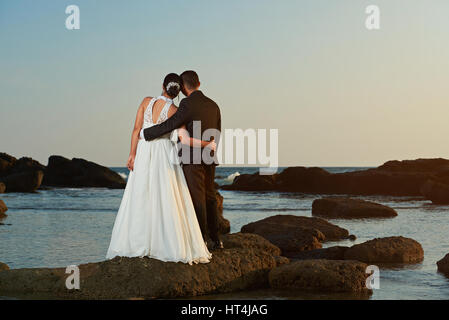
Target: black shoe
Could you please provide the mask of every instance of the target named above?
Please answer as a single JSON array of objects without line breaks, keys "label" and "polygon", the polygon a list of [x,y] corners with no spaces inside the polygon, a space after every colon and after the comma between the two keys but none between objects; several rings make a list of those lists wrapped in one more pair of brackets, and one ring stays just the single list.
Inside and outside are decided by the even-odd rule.
[{"label": "black shoe", "polygon": [[211,250],[220,250],[224,249],[224,246],[222,241],[218,240],[217,241],[213,241],[212,243]]}]

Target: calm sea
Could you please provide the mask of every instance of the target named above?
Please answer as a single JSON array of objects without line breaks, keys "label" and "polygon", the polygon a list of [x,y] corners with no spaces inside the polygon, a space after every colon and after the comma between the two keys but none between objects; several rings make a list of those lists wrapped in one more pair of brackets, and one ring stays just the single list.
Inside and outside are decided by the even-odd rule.
[{"label": "calm sea", "polygon": [[[43,190],[33,194],[25,194],[17,193],[0,195],[8,207],[8,218],[3,221],[4,225],[0,225],[0,260],[13,268],[38,267],[58,267],[104,260],[115,216],[124,190],[95,189],[97,188],[77,189],[63,189]],[[421,264],[400,266],[380,270],[380,289],[374,291],[371,299],[449,299],[449,280],[437,272],[436,262],[449,252],[449,206],[436,206],[422,199],[403,197],[370,196],[359,198],[378,202],[392,207],[398,211],[398,217],[392,219],[332,220],[331,222],[347,229],[357,236],[356,244],[373,238],[397,235],[413,238],[421,243],[425,252],[425,260]],[[320,195],[269,192],[265,193],[249,192],[221,191],[224,198],[224,216],[231,221],[231,232],[238,232],[244,224],[278,214],[289,214],[301,216],[311,216],[312,201]],[[235,175],[256,172],[258,168],[235,168],[217,167],[216,180],[219,184],[230,183]],[[257,292],[255,296],[259,295],[269,297],[283,298],[283,293]],[[364,168],[324,168],[331,172],[339,172],[359,170]],[[353,245],[349,240],[331,243],[325,243],[325,247],[335,245]],[[126,178],[128,174],[127,168],[112,168]]]}]

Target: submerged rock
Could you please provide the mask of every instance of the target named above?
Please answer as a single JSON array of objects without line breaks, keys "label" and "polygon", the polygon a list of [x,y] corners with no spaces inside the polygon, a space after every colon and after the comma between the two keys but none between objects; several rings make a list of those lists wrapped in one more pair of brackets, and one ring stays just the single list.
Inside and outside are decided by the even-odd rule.
[{"label": "submerged rock", "polygon": [[449,277],[449,254],[446,254],[445,257],[437,262],[438,271],[444,274],[448,277]]},{"label": "submerged rock", "polygon": [[241,232],[258,234],[280,248],[284,256],[290,257],[301,251],[317,249],[322,247],[321,241],[348,239],[349,234],[347,230],[330,223],[323,219],[288,215],[276,215],[245,225],[241,228]]},{"label": "submerged rock", "polygon": [[269,283],[272,288],[279,289],[294,289],[311,291],[330,292],[357,292],[369,294],[373,291],[366,288],[366,280],[369,275],[365,273],[367,265],[361,262],[357,261],[325,260],[305,260],[301,261],[296,261],[286,265],[271,270],[269,274]]},{"label": "submerged rock", "polygon": [[368,263],[416,263],[421,262],[424,258],[424,252],[422,246],[416,241],[412,239],[399,236],[393,236],[395,237],[378,238],[350,247],[345,253],[345,259],[362,261]]},{"label": "submerged rock", "polygon": [[68,290],[65,285],[66,279],[69,275],[65,273],[65,268],[51,268],[17,269],[0,272],[0,295],[18,297],[24,295],[37,298],[48,295],[57,298],[80,299],[113,299],[136,298],[169,298],[195,296],[213,293],[220,293],[237,291],[255,288],[268,287],[268,272],[278,265],[289,262],[276,255],[280,250],[258,235],[232,234],[223,237],[228,249],[213,251],[213,257],[210,263],[206,264],[189,265],[181,263],[164,262],[149,258],[125,258],[117,257],[108,261],[80,265],[80,290]]},{"label": "submerged rock", "polygon": [[92,162],[83,159],[73,158],[72,160],[59,156],[50,156],[43,183],[44,186],[67,187],[103,187],[116,189],[125,188],[126,182],[119,174],[108,168]]},{"label": "submerged rock", "polygon": [[384,218],[397,216],[397,212],[393,209],[387,206],[372,202],[363,200],[346,198],[339,198],[335,197],[333,198],[327,198],[317,199],[313,202],[312,209],[312,215],[316,216],[320,216],[328,218],[343,218],[347,219],[368,218]]}]

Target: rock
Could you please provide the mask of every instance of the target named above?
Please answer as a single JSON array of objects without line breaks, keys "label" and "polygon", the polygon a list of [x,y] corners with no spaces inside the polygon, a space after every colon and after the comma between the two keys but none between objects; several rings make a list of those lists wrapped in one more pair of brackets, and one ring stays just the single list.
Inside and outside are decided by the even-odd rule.
[{"label": "rock", "polygon": [[281,250],[270,242],[264,238],[260,236],[255,234],[241,233],[235,233],[233,234],[228,234],[221,237],[223,244],[226,249],[234,248],[251,249],[259,249],[272,255],[277,256],[281,256]]},{"label": "rock", "polygon": [[9,270],[9,266],[7,264],[0,262],[0,272],[2,271]]},{"label": "rock", "polygon": [[0,177],[5,176],[9,173],[14,164],[17,160],[17,159],[10,155],[5,153],[0,153]]},{"label": "rock", "polygon": [[422,195],[427,199],[432,201],[432,203],[441,205],[445,205],[449,204],[449,184],[445,184],[438,181],[433,180],[429,180],[422,186],[421,191]]},{"label": "rock", "polygon": [[40,186],[42,182],[44,174],[42,171],[25,171],[23,172],[10,174],[10,175],[0,178],[2,183],[4,183],[6,187],[6,192],[35,192]]},{"label": "rock", "polygon": [[268,191],[276,189],[276,179],[277,175],[259,175],[259,172],[254,174],[243,174],[235,177],[232,184],[220,187],[225,190],[230,190],[251,191]]},{"label": "rock", "polygon": [[0,193],[5,192],[33,192],[38,189],[41,184],[45,167],[38,162],[28,157],[23,157],[18,160],[12,156],[5,153],[0,153]]},{"label": "rock", "polygon": [[424,258],[424,252],[422,246],[416,241],[412,239],[399,236],[393,236],[395,237],[378,238],[359,244],[352,246],[346,251],[344,256],[346,260],[356,260],[368,263],[416,263],[421,262]]},{"label": "rock", "polygon": [[268,272],[277,266],[278,262],[286,260],[265,251],[265,248],[272,248],[265,240],[253,235],[225,235],[228,244],[244,241],[250,248],[235,247],[213,252],[213,257],[210,263],[190,266],[182,263],[164,262],[149,258],[122,258],[118,257],[108,261],[80,265],[80,290],[67,290],[65,286],[67,275],[64,268],[53,268],[16,269],[0,272],[0,296],[5,296],[37,298],[44,296],[50,296],[58,298],[77,299],[173,298],[195,296],[213,293],[223,293],[258,288],[268,287]]},{"label": "rock", "polygon": [[392,208],[379,204],[373,202],[356,199],[344,198],[335,198],[325,198],[317,199],[313,202],[312,209],[312,215],[316,216],[320,216],[328,218],[343,218],[347,219],[362,218],[384,218],[397,216],[397,212]]},{"label": "rock", "polygon": [[320,259],[333,260],[344,260],[345,253],[349,247],[343,246],[333,246],[333,247],[303,251],[289,257],[290,259],[299,260]]},{"label": "rock", "polygon": [[225,219],[223,215],[223,197],[217,190],[216,193],[217,203],[219,215],[218,217],[219,231],[220,234],[225,234],[230,233],[230,224],[229,220]]},{"label": "rock", "polygon": [[325,220],[318,218],[303,217],[290,215],[276,215],[246,225],[241,228],[241,232],[246,233],[254,233],[262,236],[281,249],[283,255],[287,257],[293,256],[297,253],[301,251],[316,249],[322,247],[321,242],[327,240],[336,240],[347,239],[349,235],[347,230],[330,223]]},{"label": "rock", "polygon": [[6,205],[3,200],[0,199],[0,219],[2,219],[6,217],[7,215],[5,214],[8,209]]},{"label": "rock", "polygon": [[86,160],[74,158],[70,160],[60,156],[50,156],[43,183],[44,186],[67,187],[103,187],[116,189],[125,188],[127,182],[117,173],[108,168]]},{"label": "rock", "polygon": [[437,262],[438,271],[444,274],[448,277],[449,277],[449,254],[446,254],[445,257]]},{"label": "rock", "polygon": [[295,289],[311,291],[317,291],[325,293],[334,292],[357,292],[369,294],[371,290],[366,288],[366,279],[369,275],[365,273],[367,265],[363,263],[356,261],[326,260],[304,260],[293,262],[289,264],[281,266],[270,271],[269,276],[269,283],[272,288],[277,289]]},{"label": "rock", "polygon": [[257,190],[312,193],[313,194],[336,194],[369,195],[414,196],[421,196],[421,187],[428,180],[434,178],[444,172],[449,172],[449,160],[443,159],[417,159],[419,160],[390,161],[377,168],[345,173],[332,174],[321,168],[289,167],[278,174],[270,176],[261,176],[257,174],[249,175],[242,175],[235,179],[233,184],[221,187],[227,190]]},{"label": "rock", "polygon": [[281,191],[289,191],[309,193],[318,193],[326,189],[326,183],[328,183],[329,178],[331,175],[330,173],[323,169],[315,167],[308,168],[302,167],[290,167],[283,170],[279,175],[278,179],[279,183],[278,188]]}]

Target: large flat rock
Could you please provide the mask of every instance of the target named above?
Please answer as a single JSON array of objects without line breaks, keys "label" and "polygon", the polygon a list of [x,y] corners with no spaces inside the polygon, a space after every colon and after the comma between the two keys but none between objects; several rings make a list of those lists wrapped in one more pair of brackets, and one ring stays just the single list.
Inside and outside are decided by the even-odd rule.
[{"label": "large flat rock", "polygon": [[277,266],[288,263],[288,259],[277,256],[280,250],[261,237],[255,235],[235,234],[223,236],[227,249],[213,252],[213,257],[210,263],[190,266],[182,263],[170,263],[148,258],[124,258],[118,257],[108,261],[80,265],[80,290],[68,290],[65,286],[67,275],[64,268],[13,269],[0,272],[0,296],[37,298],[49,296],[59,298],[80,299],[169,298],[195,296],[214,293],[230,292],[263,287],[268,287],[268,272]]}]

